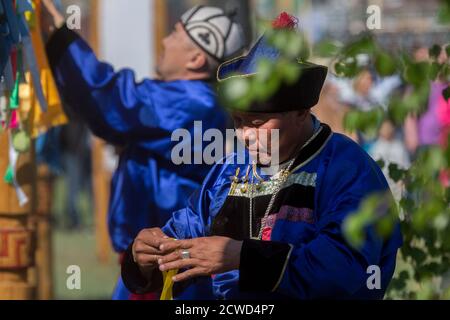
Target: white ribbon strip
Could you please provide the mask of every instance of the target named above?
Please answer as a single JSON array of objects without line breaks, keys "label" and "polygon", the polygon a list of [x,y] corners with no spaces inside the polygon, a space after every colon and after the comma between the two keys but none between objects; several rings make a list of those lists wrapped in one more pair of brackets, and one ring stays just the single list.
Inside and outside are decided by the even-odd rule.
[{"label": "white ribbon strip", "polygon": [[[7,99],[5,93],[4,86],[3,82],[0,82],[0,127],[2,124],[2,122],[6,122],[7,118],[7,107],[8,107],[7,103]],[[0,132],[2,131],[1,129]]]}]

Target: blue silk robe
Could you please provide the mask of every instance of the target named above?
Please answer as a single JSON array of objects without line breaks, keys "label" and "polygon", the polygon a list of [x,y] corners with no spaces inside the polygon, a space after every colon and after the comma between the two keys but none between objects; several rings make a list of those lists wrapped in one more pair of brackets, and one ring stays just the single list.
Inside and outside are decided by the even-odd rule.
[{"label": "blue silk robe", "polygon": [[[228,157],[225,164],[218,164],[211,170],[202,187],[191,199],[187,207],[175,213],[163,229],[167,235],[180,239],[187,239],[215,235],[224,236],[243,241],[240,269],[211,277],[198,278],[183,284],[176,284],[174,291],[175,299],[318,299],[322,298],[343,299],[379,299],[383,297],[394,272],[397,252],[403,241],[398,226],[390,239],[382,240],[369,227],[363,248],[355,250],[343,239],[342,224],[344,219],[358,208],[364,198],[378,192],[389,192],[389,187],[379,167],[357,144],[342,135],[332,133],[328,126],[322,125],[312,142],[303,149],[295,163],[293,172],[281,189],[263,231],[263,241],[249,239],[249,198],[244,183],[232,187],[231,179],[239,166],[242,178],[249,164],[236,165],[236,155]],[[159,282],[150,283],[140,275],[129,248],[122,266],[122,276],[128,288],[136,292],[144,292]],[[265,177],[261,169],[257,167],[256,172],[264,181],[257,192],[254,204],[258,218],[263,217],[276,183],[276,177]],[[381,268],[381,289],[370,290],[367,285],[368,276],[367,270],[372,264]],[[254,225],[258,223],[258,219],[254,219]]]},{"label": "blue silk robe", "polygon": [[[118,252],[124,252],[139,231],[145,228],[163,226],[175,211],[186,206],[187,199],[201,184],[210,169],[209,165],[174,165],[171,159],[172,148],[179,142],[171,140],[172,132],[177,129],[186,129],[194,137],[194,122],[202,120],[202,130],[213,128],[225,131],[227,119],[225,112],[218,104],[213,86],[206,81],[179,81],[167,82],[148,80],[136,83],[133,71],[125,69],[115,73],[111,66],[98,60],[90,47],[74,32],[69,30],[64,26],[53,34],[47,45],[47,52],[61,96],[70,114],[81,117],[89,126],[94,134],[112,144],[122,146],[119,164],[112,180],[109,210],[109,229],[114,249]],[[192,153],[201,151],[204,146],[192,144]]]}]

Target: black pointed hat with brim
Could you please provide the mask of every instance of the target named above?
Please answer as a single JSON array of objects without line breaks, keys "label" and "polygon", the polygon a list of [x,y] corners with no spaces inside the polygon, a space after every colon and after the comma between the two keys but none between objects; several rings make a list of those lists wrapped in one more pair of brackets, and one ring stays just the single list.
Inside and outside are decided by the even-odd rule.
[{"label": "black pointed hat with brim", "polygon": [[[295,82],[289,82],[283,81],[279,88],[269,97],[261,101],[253,101],[244,109],[228,99],[222,99],[222,102],[229,111],[243,111],[251,113],[278,113],[309,109],[318,104],[320,95],[328,72],[328,67],[297,59],[290,64],[298,72],[299,76]],[[217,79],[219,83],[219,90],[222,90],[226,84],[238,78],[246,79],[258,76],[258,63],[262,58],[275,63],[282,55],[280,50],[269,44],[268,39],[263,35],[252,48],[247,55],[233,59],[222,64],[219,68],[217,74]],[[286,13],[282,13],[273,23],[274,29],[294,29],[297,24],[296,19]]]}]

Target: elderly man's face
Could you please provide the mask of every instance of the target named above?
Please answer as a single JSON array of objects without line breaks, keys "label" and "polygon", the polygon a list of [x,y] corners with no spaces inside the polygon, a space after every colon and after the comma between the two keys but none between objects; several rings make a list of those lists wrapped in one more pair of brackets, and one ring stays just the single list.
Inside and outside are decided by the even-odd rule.
[{"label": "elderly man's face", "polygon": [[184,29],[181,23],[177,23],[170,35],[163,40],[163,52],[160,57],[156,69],[157,73],[162,80],[171,80],[178,75],[183,74],[193,54],[198,53],[199,49],[192,41]]},{"label": "elderly man's face", "polygon": [[309,111],[296,111],[292,112],[267,114],[238,112],[231,113],[237,132],[237,137],[243,143],[249,151],[251,157],[261,164],[265,165],[277,163],[271,163],[273,153],[276,152],[277,145],[271,145],[277,141],[272,142],[273,130],[279,130],[279,139],[278,143],[279,153],[279,162],[287,161],[299,147],[299,145],[302,141],[302,135],[305,131],[307,121],[311,121],[310,115]]}]

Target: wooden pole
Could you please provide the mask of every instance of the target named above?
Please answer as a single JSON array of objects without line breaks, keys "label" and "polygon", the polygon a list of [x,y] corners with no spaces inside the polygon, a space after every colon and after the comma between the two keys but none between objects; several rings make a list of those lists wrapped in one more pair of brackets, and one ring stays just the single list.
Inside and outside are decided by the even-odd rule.
[{"label": "wooden pole", "polygon": [[154,27],[155,33],[154,32],[155,61],[156,64],[158,57],[162,54],[163,50],[162,42],[164,38],[167,34],[167,4],[166,0],[154,0]]},{"label": "wooden pole", "polygon": [[53,176],[46,165],[40,165],[37,169],[36,199],[38,200],[36,204],[36,213],[34,216],[36,220],[37,245],[36,252],[37,280],[37,299],[42,300],[51,300],[53,297],[52,260],[51,229],[51,224],[50,220],[51,216]]},{"label": "wooden pole", "polygon": [[[0,133],[0,173],[1,177],[0,186],[0,300],[30,300],[35,298],[35,287],[33,283],[29,281],[28,275],[30,268],[34,266],[35,236],[30,220],[31,206],[31,200],[23,208],[19,205],[17,196],[14,188],[3,181],[3,175],[6,171],[9,164],[8,155],[9,145],[7,132]],[[27,196],[31,199],[33,192],[33,185],[35,181],[34,156],[33,150],[25,154],[21,154],[17,165],[16,176],[18,182]]]},{"label": "wooden pole", "polygon": [[[41,300],[51,300],[53,297],[52,257],[51,211],[52,207],[52,188],[54,178],[46,164],[37,165],[34,160],[32,165],[36,166],[36,179],[34,185],[32,205],[32,225],[36,232],[35,259],[36,263],[35,267],[29,272],[30,280],[34,282],[36,286],[36,299]],[[37,53],[36,57],[39,65],[41,68],[45,66],[48,69],[46,58],[44,52],[44,44],[40,35],[41,3],[38,1],[35,8],[36,21],[35,32],[32,37],[33,46]],[[31,95],[29,97],[30,103],[34,105],[32,109],[34,113],[39,107],[36,99],[34,90],[30,88]],[[30,115],[29,121],[33,121],[34,115]],[[50,94],[47,87],[47,99]]]},{"label": "wooden pole", "polygon": [[[108,207],[109,203],[111,174],[105,167],[105,163],[104,152],[106,144],[103,140],[93,137],[92,140],[92,171],[93,193],[95,223],[96,253],[97,257],[100,262],[105,264],[109,261],[112,251],[111,240],[110,242],[107,222],[108,216]],[[90,5],[89,35],[90,43],[94,51],[98,54],[99,50],[99,30],[98,21],[100,6],[99,1],[92,1]],[[108,5],[104,2],[101,2],[102,5]]]}]

